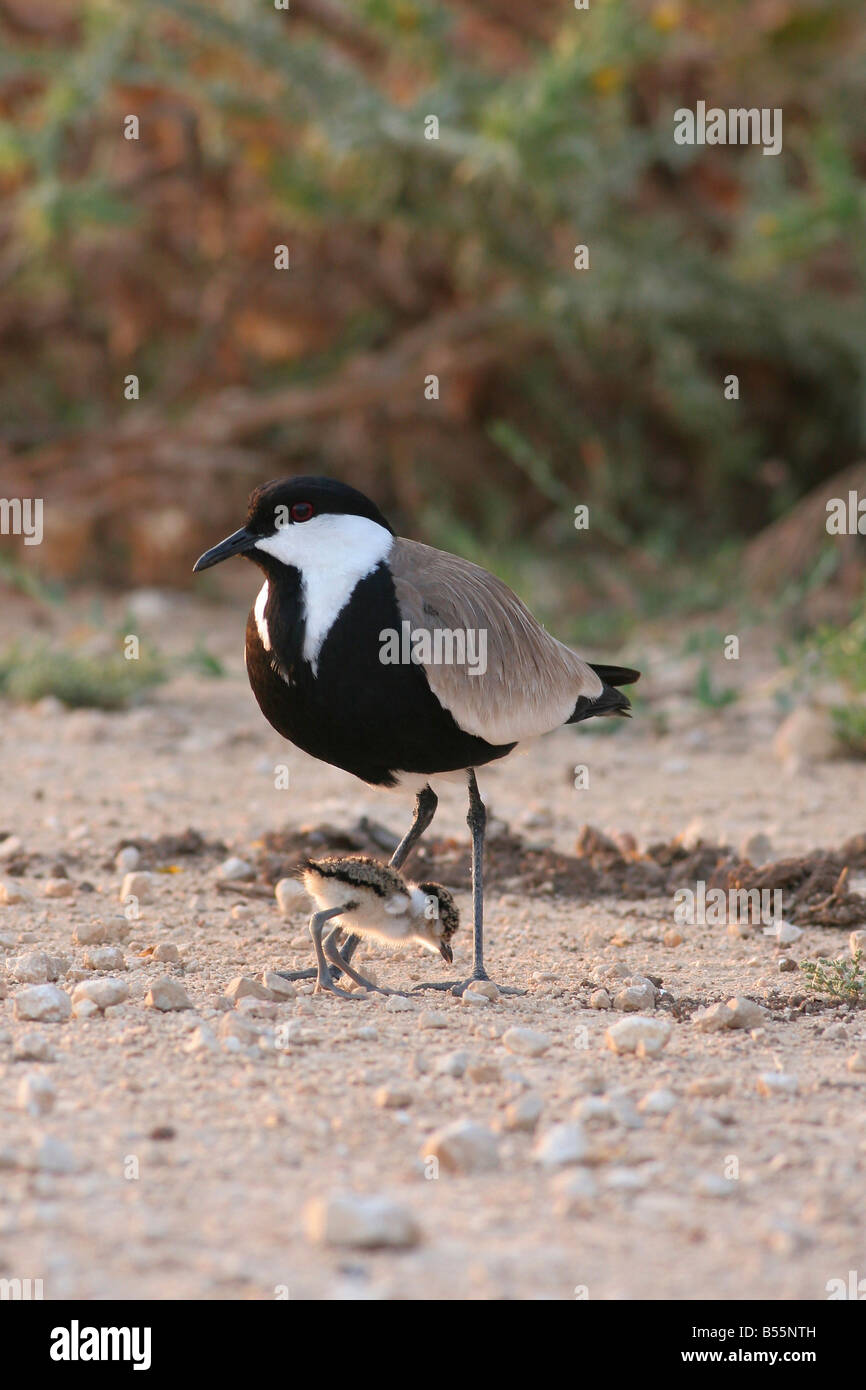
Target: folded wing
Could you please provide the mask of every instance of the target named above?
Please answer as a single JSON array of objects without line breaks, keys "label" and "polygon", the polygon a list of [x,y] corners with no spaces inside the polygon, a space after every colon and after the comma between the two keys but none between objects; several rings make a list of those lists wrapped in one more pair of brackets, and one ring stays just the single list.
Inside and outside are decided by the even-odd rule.
[{"label": "folded wing", "polygon": [[389,557],[401,620],[410,624],[410,631],[430,634],[427,652],[422,643],[418,646],[430,688],[461,729],[498,746],[547,733],[568,721],[581,697],[593,702],[603,694],[603,681],[590,665],[545,631],[518,597],[503,582],[471,562],[414,541],[396,538]]}]

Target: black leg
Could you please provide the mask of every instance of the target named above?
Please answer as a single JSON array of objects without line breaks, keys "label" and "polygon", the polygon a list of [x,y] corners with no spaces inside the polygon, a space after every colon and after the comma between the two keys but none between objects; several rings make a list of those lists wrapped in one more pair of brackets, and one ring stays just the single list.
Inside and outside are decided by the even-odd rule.
[{"label": "black leg", "polygon": [[416,844],[433,820],[438,804],[438,798],[430,786],[426,785],[417,795],[412,825],[395,850],[389,862],[390,867],[400,869]]},{"label": "black leg", "polygon": [[[432,822],[438,805],[438,798],[430,786],[426,785],[417,795],[412,825],[395,850],[389,862],[389,866],[400,869],[417,842]],[[293,981],[318,978],[318,971],[314,967],[301,970],[275,972],[283,978]],[[354,935],[349,935],[339,955],[343,964],[350,964],[360,939]],[[336,979],[340,973],[332,951],[327,954],[333,964],[331,974]],[[332,946],[336,946],[337,930],[328,938]]]},{"label": "black leg", "polygon": [[473,963],[472,980],[488,980],[483,961],[483,870],[484,840],[487,817],[486,808],[480,796],[474,769],[468,771],[469,803],[467,821],[472,837],[472,883],[473,905]]},{"label": "black leg", "polygon": [[[467,821],[472,839],[473,948],[473,969],[469,979],[455,984],[437,982],[418,985],[415,989],[450,989],[453,994],[459,996],[475,982],[489,980],[483,962],[483,876],[484,842],[487,818],[486,808],[480,795],[474,770],[468,769],[469,807]],[[497,986],[501,994],[520,994],[524,992],[509,986]]]}]

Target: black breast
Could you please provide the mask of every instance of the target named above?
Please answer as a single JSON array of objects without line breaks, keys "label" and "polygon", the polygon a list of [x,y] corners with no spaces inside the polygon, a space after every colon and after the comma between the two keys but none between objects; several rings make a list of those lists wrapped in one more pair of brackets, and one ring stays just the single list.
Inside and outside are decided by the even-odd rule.
[{"label": "black breast", "polygon": [[514,744],[495,746],[462,731],[430,691],[422,666],[381,663],[382,630],[400,630],[400,616],[389,570],[384,563],[360,581],[320,648],[316,674],[303,658],[304,625],[298,571],[291,570],[270,581],[265,617],[273,650],[264,650],[252,612],[246,630],[246,660],[250,683],[263,714],[282,735],[309,754],[373,784],[394,785],[396,772],[431,774],[478,766],[504,756]]}]

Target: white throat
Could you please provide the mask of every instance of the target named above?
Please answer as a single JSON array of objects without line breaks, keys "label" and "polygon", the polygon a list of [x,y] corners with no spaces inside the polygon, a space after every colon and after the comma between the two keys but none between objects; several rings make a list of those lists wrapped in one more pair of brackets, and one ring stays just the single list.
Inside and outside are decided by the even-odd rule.
[{"label": "white throat", "polygon": [[[257,541],[255,546],[285,564],[297,568],[301,575],[305,622],[304,657],[316,673],[319,651],[332,625],[349,600],[357,584],[388,556],[394,539],[386,529],[368,518],[346,514],[324,514],[304,523],[287,524],[271,536]],[[266,585],[259,596],[262,621],[256,625],[267,649],[270,645],[262,632],[267,591]]]}]

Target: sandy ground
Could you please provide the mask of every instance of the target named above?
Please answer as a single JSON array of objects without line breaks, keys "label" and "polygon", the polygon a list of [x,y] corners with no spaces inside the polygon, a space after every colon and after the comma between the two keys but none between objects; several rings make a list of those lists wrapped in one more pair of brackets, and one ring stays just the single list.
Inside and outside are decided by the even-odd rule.
[{"label": "sandy ground", "polygon": [[[526,995],[473,1005],[439,994],[416,995],[402,1013],[380,996],[343,1001],[306,992],[286,1002],[230,1006],[224,992],[233,978],[309,962],[304,907],[284,920],[273,901],[218,891],[216,852],[167,863],[137,921],[122,916],[116,845],[193,828],[249,858],[264,831],[324,822],[349,827],[364,813],[400,832],[408,821],[409,801],[373,791],[285,746],[261,719],[245,681],[241,657],[243,605],[203,606],[181,598],[140,628],[179,654],[202,632],[230,667],[224,680],[184,672],[127,714],[2,706],[1,834],[20,838],[26,871],[6,879],[33,896],[0,909],[0,948],[6,952],[6,1000],[0,1000],[0,1278],[43,1279],[44,1297],[404,1299],[826,1298],[828,1280],[866,1277],[866,1074],[845,1064],[866,1041],[866,1012],[835,1006],[805,1017],[777,1002],[805,991],[802,975],[779,973],[777,942],[759,932],[742,939],[722,927],[682,926],[679,945],[663,943],[674,917],[669,899],[566,901],[488,884],[488,967],[494,979],[524,988]],[[779,716],[768,692],[718,714],[693,709],[659,678],[648,690],[671,717],[663,738],[647,714],[605,737],[565,730],[486,774],[481,785],[494,813],[531,840],[571,851],[585,821],[648,843],[676,835],[698,818],[707,837],[734,843],[765,831],[778,855],[840,843],[866,827],[866,776],[853,761],[784,768],[769,747]],[[16,1019],[15,960],[40,951],[61,958],[60,989],[97,977],[74,933],[100,922],[125,965],[102,973],[127,985],[130,998],[93,1017],[41,1023]],[[405,1249],[324,1245],[309,1232],[303,1213],[310,1199],[348,1192],[385,1195],[417,1223]],[[604,1044],[607,1028],[627,1015],[588,1007],[590,993],[632,975],[652,976],[688,1010],[661,1013],[672,1025],[668,1045],[655,1057],[618,1056]],[[435,1130],[465,1119],[486,1129],[498,1166],[474,1173],[426,1163]],[[693,1022],[695,1008],[739,994],[775,1005],[759,1027],[705,1034]],[[438,958],[367,951],[364,957],[383,983],[402,988],[446,972]],[[582,1126],[581,1162],[547,1167],[535,1151],[558,1123]],[[145,1006],[149,986],[168,975],[182,983],[193,1007],[168,1013]],[[846,954],[848,931],[809,928],[793,949],[798,960],[824,950]],[[466,838],[464,791],[453,785],[442,795],[437,832]],[[511,1051],[503,1037],[514,1026],[547,1035],[540,1056]],[[468,893],[459,892],[458,972],[469,962]],[[507,1127],[519,1099],[541,1110],[535,1131]],[[796,1077],[796,1091],[760,1094],[758,1076],[778,1072]],[[45,898],[45,882],[64,868],[75,886],[70,897]],[[154,962],[141,951],[174,943],[181,961]],[[589,767],[590,788],[574,789],[575,764]],[[289,766],[289,789],[274,788],[275,765]]]}]

